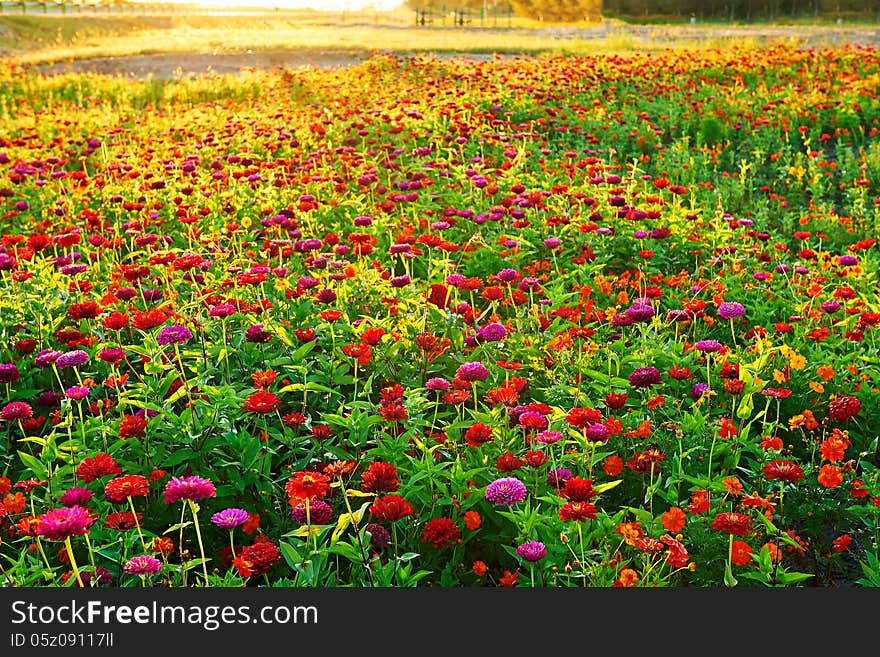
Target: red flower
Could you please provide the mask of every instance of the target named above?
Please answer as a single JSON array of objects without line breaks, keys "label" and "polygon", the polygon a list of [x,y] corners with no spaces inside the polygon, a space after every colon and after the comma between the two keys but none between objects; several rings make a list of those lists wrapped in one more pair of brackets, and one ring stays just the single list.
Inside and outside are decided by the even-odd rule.
[{"label": "red flower", "polygon": [[748,515],[736,512],[718,513],[712,523],[713,529],[726,532],[732,535],[746,536],[751,531],[752,525],[752,520]]},{"label": "red flower", "polygon": [[287,483],[285,487],[291,507],[294,507],[301,502],[308,500],[323,498],[328,493],[330,488],[329,483],[330,479],[328,476],[318,472],[300,471],[293,474]]},{"label": "red flower", "polygon": [[391,522],[395,522],[414,513],[412,505],[404,498],[400,496],[391,494],[377,499],[369,508],[370,512],[378,519]]},{"label": "red flower", "polygon": [[169,315],[159,308],[155,308],[145,311],[135,311],[132,321],[134,328],[144,331],[148,331],[161,325],[169,318]]},{"label": "red flower", "polygon": [[482,519],[478,512],[471,510],[464,513],[464,523],[468,530],[474,531],[480,528],[482,523]]},{"label": "red flower", "polygon": [[365,492],[375,493],[388,492],[393,492],[399,489],[398,477],[395,465],[388,463],[373,461],[369,466],[362,476],[362,484],[361,489]]},{"label": "red flower", "polygon": [[832,545],[833,549],[837,552],[842,552],[846,550],[852,541],[852,537],[848,534],[843,534],[832,541]]},{"label": "red flower", "polygon": [[269,388],[278,376],[278,372],[271,370],[266,370],[252,373],[251,378],[256,389],[261,389]]},{"label": "red flower", "polygon": [[828,414],[831,419],[838,422],[844,422],[859,413],[861,409],[860,401],[855,397],[847,395],[835,398],[829,404]]},{"label": "red flower", "polygon": [[804,477],[803,469],[792,461],[774,460],[763,466],[762,471],[768,480],[772,480],[777,479],[781,481],[795,482]]},{"label": "red flower", "polygon": [[270,568],[281,560],[282,556],[278,547],[269,541],[262,541],[243,547],[239,555],[233,562],[240,576],[247,578],[255,575],[259,576],[267,572]]},{"label": "red flower", "polygon": [[105,486],[105,499],[111,502],[116,503],[124,502],[130,497],[146,496],[149,489],[149,484],[146,478],[140,475],[129,475],[109,480]]},{"label": "red flower", "polygon": [[377,327],[372,327],[365,329],[361,336],[361,341],[366,345],[375,346],[380,342],[385,333],[384,329]]},{"label": "red flower", "polygon": [[76,469],[76,475],[78,479],[88,483],[105,476],[121,474],[122,469],[113,457],[104,453],[98,453],[93,457],[84,459]]},{"label": "red flower", "polygon": [[597,519],[597,509],[592,503],[586,502],[569,502],[560,508],[559,515],[560,519],[564,521],[571,520],[581,522],[587,519]]},{"label": "red flower", "polygon": [[260,414],[265,414],[274,412],[281,405],[281,400],[278,396],[271,392],[266,390],[259,390],[248,397],[242,405],[242,410]]},{"label": "red flower", "polygon": [[618,475],[622,472],[623,466],[623,461],[618,455],[610,455],[603,461],[603,471],[609,476],[613,477]]},{"label": "red flower", "polygon": [[341,348],[342,352],[347,356],[355,359],[358,364],[362,366],[368,365],[371,359],[371,348],[369,344],[363,343],[354,343],[352,344],[346,345]]},{"label": "red flower", "polygon": [[562,497],[572,502],[590,502],[597,494],[593,489],[593,480],[576,477],[571,477],[566,481],[564,486],[560,493]]},{"label": "red flower", "polygon": [[496,459],[495,466],[502,473],[512,472],[519,469],[524,465],[524,461],[512,453],[503,453]]},{"label": "red flower", "polygon": [[430,543],[434,548],[439,549],[445,547],[450,547],[461,541],[460,536],[460,530],[451,518],[439,517],[428,520],[424,527],[420,540],[426,543]]},{"label": "red flower", "polygon": [[144,417],[133,415],[124,415],[120,426],[118,434],[120,438],[126,439],[134,437],[143,437],[148,423]]},{"label": "red flower", "polygon": [[468,445],[472,447],[478,447],[483,444],[489,442],[492,438],[492,430],[490,426],[479,422],[468,428],[464,436]]},{"label": "red flower", "polygon": [[566,416],[566,420],[569,425],[582,429],[586,429],[589,425],[602,422],[602,417],[601,412],[595,409],[586,407],[577,407],[571,409]]}]

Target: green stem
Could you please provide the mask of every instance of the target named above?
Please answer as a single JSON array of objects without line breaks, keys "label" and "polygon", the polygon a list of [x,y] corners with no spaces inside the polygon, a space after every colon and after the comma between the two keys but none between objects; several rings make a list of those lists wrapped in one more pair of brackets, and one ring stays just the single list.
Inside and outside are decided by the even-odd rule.
[{"label": "green stem", "polygon": [[209,585],[208,575],[204,550],[198,519],[198,514],[197,505],[192,500],[188,500],[194,521],[195,528],[202,561],[203,574],[205,581],[205,586]]},{"label": "green stem", "polygon": [[65,538],[65,544],[69,558],[76,580],[78,584],[81,588],[85,588],[80,572],[75,559],[71,543],[70,537],[69,536]]},{"label": "green stem", "polygon": [[141,544],[145,553],[148,552],[147,548],[141,529],[133,501],[131,496],[127,496],[129,504],[133,517]]}]

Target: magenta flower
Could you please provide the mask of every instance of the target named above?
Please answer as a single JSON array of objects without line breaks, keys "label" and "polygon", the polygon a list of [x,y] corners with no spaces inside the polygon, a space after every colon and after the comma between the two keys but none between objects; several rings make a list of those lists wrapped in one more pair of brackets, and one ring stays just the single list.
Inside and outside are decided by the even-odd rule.
[{"label": "magenta flower", "polygon": [[707,339],[698,341],[694,346],[695,350],[705,353],[711,353],[719,351],[723,348],[723,344],[715,340]]},{"label": "magenta flower", "polygon": [[192,339],[193,335],[191,331],[185,327],[178,325],[173,325],[162,328],[159,332],[157,338],[157,342],[161,347],[169,344],[182,344]]},{"label": "magenta flower", "polygon": [[20,377],[20,372],[17,366],[13,363],[4,363],[0,365],[0,383],[14,383],[18,381]]},{"label": "magenta flower", "polygon": [[547,554],[547,550],[544,544],[538,541],[529,541],[522,544],[517,547],[517,554],[526,561],[532,562],[536,562],[544,558]]},{"label": "magenta flower", "polygon": [[464,381],[469,382],[482,381],[489,377],[489,371],[479,362],[466,362],[459,366],[454,377]]},{"label": "magenta flower", "polygon": [[55,508],[38,517],[35,533],[50,540],[63,541],[72,536],[87,534],[90,526],[97,520],[97,516],[92,516],[88,509],[78,506]]},{"label": "magenta flower", "polygon": [[718,305],[717,312],[718,316],[724,319],[732,319],[740,316],[744,314],[745,310],[744,306],[736,302],[724,302]]},{"label": "magenta flower", "polygon": [[85,386],[73,386],[65,390],[65,396],[69,399],[78,401],[86,398],[89,394],[89,388]]},{"label": "magenta flower", "polygon": [[90,502],[94,494],[91,490],[81,487],[75,487],[66,490],[61,496],[59,500],[63,506],[68,507],[78,506],[83,507]]},{"label": "magenta flower", "polygon": [[0,412],[0,419],[5,420],[22,420],[27,419],[33,416],[33,411],[30,405],[25,402],[9,402]]},{"label": "magenta flower", "polygon": [[661,374],[655,367],[642,367],[634,370],[629,376],[628,381],[635,388],[648,387],[661,383]]},{"label": "magenta flower", "polygon": [[244,524],[250,516],[248,512],[239,508],[228,508],[224,510],[216,513],[211,518],[211,522],[218,527],[230,530],[234,529]]},{"label": "magenta flower", "polygon": [[506,477],[495,480],[488,485],[485,492],[485,498],[489,501],[497,505],[503,505],[510,506],[525,499],[527,492],[525,484],[515,477]]},{"label": "magenta flower", "polygon": [[55,365],[60,369],[82,365],[88,362],[89,358],[88,354],[84,351],[80,350],[74,350],[61,354],[55,361]]},{"label": "magenta flower", "polygon": [[181,500],[196,501],[207,498],[216,496],[216,490],[214,485],[210,480],[196,476],[191,476],[187,477],[173,477],[166,485],[164,491],[164,500],[167,505]]},{"label": "magenta flower", "polygon": [[161,561],[149,555],[131,557],[124,566],[124,570],[127,574],[138,575],[154,575],[161,571],[163,566]]},{"label": "magenta flower", "polygon": [[300,524],[304,524],[308,521],[312,525],[329,525],[332,519],[332,507],[327,503],[322,500],[315,500],[309,501],[308,518],[307,517],[305,502],[300,502],[292,508],[291,515],[292,519]]}]

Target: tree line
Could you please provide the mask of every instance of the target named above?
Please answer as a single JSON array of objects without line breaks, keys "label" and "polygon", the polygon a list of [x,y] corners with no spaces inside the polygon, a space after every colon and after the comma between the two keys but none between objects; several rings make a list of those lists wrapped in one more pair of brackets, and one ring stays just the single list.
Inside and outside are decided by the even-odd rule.
[{"label": "tree line", "polygon": [[477,16],[495,15],[508,13],[545,22],[598,22],[605,16],[639,19],[686,18],[735,21],[777,20],[806,17],[825,18],[849,17],[853,18],[880,19],[880,0],[603,0],[515,0],[408,0],[406,4],[424,16],[450,15],[454,17]]}]

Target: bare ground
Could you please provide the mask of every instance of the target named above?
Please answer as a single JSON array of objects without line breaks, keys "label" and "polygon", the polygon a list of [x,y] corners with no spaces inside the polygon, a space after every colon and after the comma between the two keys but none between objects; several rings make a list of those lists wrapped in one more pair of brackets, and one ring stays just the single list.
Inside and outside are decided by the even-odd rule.
[{"label": "bare ground", "polygon": [[[277,51],[163,53],[78,60],[41,66],[39,70],[51,74],[65,72],[86,72],[134,78],[172,78],[193,75],[236,73],[251,69],[294,68],[333,69],[359,64],[370,57],[370,53],[360,50],[293,50]],[[534,30],[542,36],[551,38],[559,48],[565,48],[566,42],[576,38],[600,44],[603,39],[625,39],[629,47],[670,47],[678,44],[707,42],[732,45],[748,40],[757,46],[783,42],[806,48],[852,45],[863,47],[880,47],[880,29],[831,26],[813,27],[791,26],[734,26],[730,27],[689,25],[669,27],[659,26],[611,26],[607,25],[590,28],[573,28],[557,27]],[[435,57],[460,57],[473,60],[491,59],[494,55],[486,53],[430,53]],[[512,50],[516,50],[517,29],[510,33]]]}]

